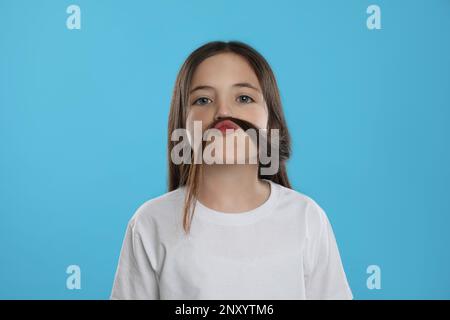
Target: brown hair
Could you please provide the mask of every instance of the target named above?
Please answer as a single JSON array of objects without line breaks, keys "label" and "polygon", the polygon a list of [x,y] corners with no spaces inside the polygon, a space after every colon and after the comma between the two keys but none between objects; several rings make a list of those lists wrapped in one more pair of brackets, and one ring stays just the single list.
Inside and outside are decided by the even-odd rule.
[{"label": "brown hair", "polygon": [[[180,128],[185,128],[186,122],[189,92],[192,77],[197,67],[203,60],[220,53],[228,52],[237,54],[246,59],[254,71],[259,81],[268,109],[268,129],[279,129],[279,141],[280,163],[278,172],[274,175],[268,176],[258,176],[289,188],[291,187],[286,170],[285,162],[289,158],[291,150],[289,134],[283,113],[279,91],[273,71],[263,56],[247,44],[237,41],[224,42],[220,41],[214,41],[203,45],[191,53],[182,66],[177,76],[172,96],[168,124],[168,191],[172,191],[180,187],[186,186],[186,193],[183,211],[183,228],[188,233],[195,208],[195,202],[198,191],[198,182],[201,175],[201,164],[195,164],[192,160],[190,164],[184,163],[177,165],[171,161],[171,151],[177,142],[171,140],[171,135],[174,130]],[[193,210],[190,216],[189,212],[191,206]],[[191,159],[193,159],[193,153],[191,149]]]}]

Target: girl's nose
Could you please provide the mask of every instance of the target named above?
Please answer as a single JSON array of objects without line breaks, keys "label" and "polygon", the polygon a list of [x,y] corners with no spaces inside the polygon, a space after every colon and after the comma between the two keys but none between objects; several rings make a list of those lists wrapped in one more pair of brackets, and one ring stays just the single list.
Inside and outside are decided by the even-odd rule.
[{"label": "girl's nose", "polygon": [[218,104],[214,118],[215,120],[219,118],[225,117],[232,116],[232,115],[231,111],[226,102],[219,102],[219,104]]}]

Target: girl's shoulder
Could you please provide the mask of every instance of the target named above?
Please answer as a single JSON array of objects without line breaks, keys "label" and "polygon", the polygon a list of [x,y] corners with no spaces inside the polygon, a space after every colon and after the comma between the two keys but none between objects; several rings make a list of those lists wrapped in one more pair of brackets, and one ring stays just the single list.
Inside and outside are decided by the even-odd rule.
[{"label": "girl's shoulder", "polygon": [[176,216],[178,216],[183,205],[184,201],[184,188],[179,188],[163,194],[145,201],[136,209],[129,221],[130,227],[139,229],[143,227],[147,229],[150,226],[163,225],[167,222],[170,224]]},{"label": "girl's shoulder", "polygon": [[317,210],[321,209],[318,203],[310,196],[303,192],[293,188],[289,188],[279,184],[273,182],[273,184],[277,189],[277,200],[283,202],[290,203],[293,205],[312,208]]},{"label": "girl's shoulder", "polygon": [[324,224],[328,219],[327,215],[324,209],[318,203],[313,197],[293,188],[289,188],[278,184],[274,184],[278,189],[278,193],[277,198],[278,206],[282,208],[288,208],[288,211],[294,211],[298,213],[302,218],[311,223],[316,224]]}]

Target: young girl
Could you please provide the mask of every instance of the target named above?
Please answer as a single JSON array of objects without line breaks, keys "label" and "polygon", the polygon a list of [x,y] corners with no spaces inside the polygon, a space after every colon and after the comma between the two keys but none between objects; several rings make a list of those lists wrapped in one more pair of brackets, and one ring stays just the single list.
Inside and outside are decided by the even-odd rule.
[{"label": "young girl", "polygon": [[[314,200],[291,188],[284,164],[290,153],[290,138],[282,110],[279,92],[273,72],[265,59],[254,49],[242,42],[210,42],[195,50],[186,60],[178,74],[172,98],[169,118],[168,143],[169,192],[142,204],[129,222],[122,248],[110,299],[353,299],[344,271],[334,234],[326,214]],[[260,161],[250,164],[250,152],[245,153],[245,163],[213,163],[204,161],[174,161],[176,143],[173,139],[173,131],[185,128],[192,140],[196,122],[201,124],[202,133],[212,127],[217,128],[224,138],[230,134],[245,135],[241,129],[246,124],[253,128],[269,130],[276,129],[280,140],[276,144],[280,160],[275,173],[271,175],[262,175]],[[236,160],[236,152],[224,141],[223,147],[217,147],[211,154],[221,159]],[[193,146],[188,158],[193,160],[197,150]],[[206,141],[206,146],[211,145],[213,139]],[[203,142],[200,147],[206,152]]]}]

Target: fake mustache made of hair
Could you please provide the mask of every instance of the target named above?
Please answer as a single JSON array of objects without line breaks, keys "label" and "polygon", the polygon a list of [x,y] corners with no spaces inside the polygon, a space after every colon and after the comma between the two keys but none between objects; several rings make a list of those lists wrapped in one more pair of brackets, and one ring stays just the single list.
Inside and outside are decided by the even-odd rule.
[{"label": "fake mustache made of hair", "polygon": [[[229,120],[233,122],[237,125],[245,132],[250,129],[256,133],[255,135],[249,134],[249,136],[256,145],[258,150],[262,147],[264,148],[268,157],[271,157],[271,150],[276,150],[279,154],[279,160],[282,161],[289,159],[289,152],[282,147],[283,143],[282,139],[277,139],[276,141],[272,141],[270,134],[270,129],[261,129],[256,126],[252,123],[248,121],[241,119],[228,116],[229,117],[224,117],[214,120],[205,130],[213,129],[219,123],[226,120]],[[261,130],[265,130],[266,134],[258,134]],[[203,142],[203,150],[205,147],[207,142]]]}]

